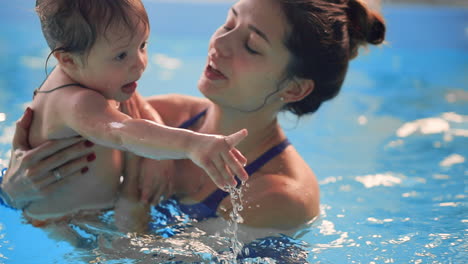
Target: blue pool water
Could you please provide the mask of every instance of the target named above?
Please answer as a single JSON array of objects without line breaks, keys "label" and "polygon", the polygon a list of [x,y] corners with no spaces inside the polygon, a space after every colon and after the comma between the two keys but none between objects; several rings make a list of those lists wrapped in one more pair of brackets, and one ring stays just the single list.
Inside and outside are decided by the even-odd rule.
[{"label": "blue pool water", "polygon": [[[392,5],[382,8],[388,24],[387,44],[381,47],[362,51],[360,57],[353,61],[341,94],[334,100],[324,105],[317,114],[300,120],[284,114],[281,119],[292,142],[317,174],[321,189],[321,217],[294,239],[265,239],[249,245],[250,252],[264,252],[264,258],[244,257],[239,263],[464,263],[468,260],[467,160],[468,151],[468,8]],[[181,219],[179,234],[171,238],[148,238],[153,243],[146,243],[143,238],[132,239],[134,250],[113,245],[94,247],[97,242],[90,238],[90,244],[77,249],[64,242],[52,241],[42,230],[26,225],[18,212],[0,208],[0,263],[139,263],[134,259],[145,259],[150,263],[191,263],[190,259],[208,263],[222,259],[223,251],[216,250],[215,244],[222,244],[229,249],[228,236],[204,238],[195,230],[183,232],[186,219]],[[197,95],[196,82],[205,62],[207,41],[216,27],[222,23],[229,4],[163,3],[146,0],[146,5],[151,19],[152,31],[149,48],[150,64],[138,87],[143,95],[178,93]],[[31,99],[32,91],[44,78],[44,63],[47,50],[38,22],[32,10],[34,0],[4,1],[0,10],[0,133],[0,169],[7,166],[14,123]],[[112,236],[112,230],[99,230],[104,237]],[[107,247],[115,247],[119,253],[106,251]]]}]

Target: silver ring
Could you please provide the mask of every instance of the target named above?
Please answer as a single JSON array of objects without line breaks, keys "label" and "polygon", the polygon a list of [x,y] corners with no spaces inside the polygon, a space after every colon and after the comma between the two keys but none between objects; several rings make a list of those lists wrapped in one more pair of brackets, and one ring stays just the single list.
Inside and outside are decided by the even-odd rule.
[{"label": "silver ring", "polygon": [[57,181],[62,179],[62,177],[59,171],[57,170],[59,169],[56,169],[52,171],[54,176]]}]

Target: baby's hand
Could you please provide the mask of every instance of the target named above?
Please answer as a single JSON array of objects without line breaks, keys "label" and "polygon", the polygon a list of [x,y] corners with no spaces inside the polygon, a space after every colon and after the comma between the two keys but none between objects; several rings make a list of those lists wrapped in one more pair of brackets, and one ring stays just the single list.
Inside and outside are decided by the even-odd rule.
[{"label": "baby's hand", "polygon": [[233,175],[235,175],[244,182],[248,179],[248,174],[244,169],[247,159],[234,147],[238,144],[247,136],[247,129],[243,129],[228,136],[208,135],[204,134],[196,137],[191,143],[189,154],[189,158],[196,164],[205,170],[209,176],[219,188],[224,189],[228,186],[236,186],[237,183]]}]

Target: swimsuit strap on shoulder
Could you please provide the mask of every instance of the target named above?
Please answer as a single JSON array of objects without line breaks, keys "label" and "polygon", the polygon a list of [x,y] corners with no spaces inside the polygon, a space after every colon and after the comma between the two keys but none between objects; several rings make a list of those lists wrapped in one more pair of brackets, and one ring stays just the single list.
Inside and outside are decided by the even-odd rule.
[{"label": "swimsuit strap on shoulder", "polygon": [[[278,155],[283,152],[285,148],[292,144],[290,142],[287,138],[271,148],[245,167],[246,172],[250,175],[254,173],[258,170],[268,162]],[[217,208],[223,199],[229,195],[229,192],[226,192],[220,189],[219,188],[201,202],[202,203],[212,210],[212,216],[216,215]],[[236,176],[236,181],[238,182],[237,187],[239,188],[242,183]]]},{"label": "swimsuit strap on shoulder", "polygon": [[193,117],[187,120],[178,127],[180,128],[187,129],[193,125],[195,123],[202,117],[205,115],[208,109],[206,109],[204,110]]},{"label": "swimsuit strap on shoulder", "polygon": [[33,95],[33,99],[37,94],[38,93],[50,93],[56,90],[72,86],[78,86],[83,88],[87,88],[87,87],[78,83],[69,83],[71,84],[67,84],[59,86],[50,90],[45,91],[41,91],[40,88],[40,87],[34,90]]}]

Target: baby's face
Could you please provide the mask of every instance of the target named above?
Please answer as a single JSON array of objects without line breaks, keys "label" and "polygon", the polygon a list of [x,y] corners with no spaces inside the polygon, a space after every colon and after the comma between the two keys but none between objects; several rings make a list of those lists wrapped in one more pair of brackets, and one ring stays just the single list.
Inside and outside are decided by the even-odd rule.
[{"label": "baby's face", "polygon": [[141,22],[135,25],[136,31],[132,32],[127,28],[123,26],[113,26],[109,27],[105,34],[100,34],[83,63],[79,68],[80,83],[99,92],[108,99],[116,100],[121,102],[127,100],[133,93],[137,86],[136,81],[139,80],[147,65],[147,51],[146,47],[149,34],[149,29]]}]

